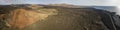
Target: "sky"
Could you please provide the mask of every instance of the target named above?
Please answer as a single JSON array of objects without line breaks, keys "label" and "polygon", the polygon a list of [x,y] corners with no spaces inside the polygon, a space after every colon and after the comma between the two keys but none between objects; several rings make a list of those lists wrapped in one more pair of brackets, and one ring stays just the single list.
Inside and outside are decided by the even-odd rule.
[{"label": "sky", "polygon": [[117,3],[115,2],[119,0],[0,0],[0,4],[59,4],[64,3],[77,5],[99,5],[104,6],[102,5],[108,6],[112,6],[117,5],[114,3]]}]

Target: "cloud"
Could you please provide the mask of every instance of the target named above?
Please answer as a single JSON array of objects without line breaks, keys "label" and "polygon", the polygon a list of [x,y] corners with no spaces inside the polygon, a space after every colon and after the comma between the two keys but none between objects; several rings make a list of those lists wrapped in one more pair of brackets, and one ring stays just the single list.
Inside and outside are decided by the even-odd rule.
[{"label": "cloud", "polygon": [[120,4],[119,0],[113,0],[111,1],[112,3],[110,4],[115,4],[113,5],[117,7],[117,14],[119,14],[120,16]]},{"label": "cloud", "polygon": [[117,14],[120,15],[120,6],[117,6]]}]

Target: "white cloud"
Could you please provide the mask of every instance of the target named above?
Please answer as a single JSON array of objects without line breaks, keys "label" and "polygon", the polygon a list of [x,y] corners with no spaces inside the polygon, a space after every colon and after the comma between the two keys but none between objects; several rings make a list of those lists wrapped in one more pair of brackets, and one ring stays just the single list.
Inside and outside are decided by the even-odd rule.
[{"label": "white cloud", "polygon": [[120,15],[120,6],[117,6],[117,14]]},{"label": "white cloud", "polygon": [[114,3],[111,4],[113,4],[117,7],[118,11],[117,9],[117,14],[119,14],[120,16],[120,1],[118,0],[113,0]]}]

